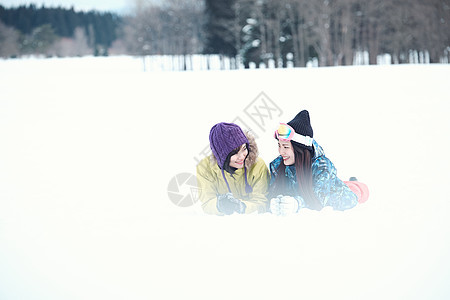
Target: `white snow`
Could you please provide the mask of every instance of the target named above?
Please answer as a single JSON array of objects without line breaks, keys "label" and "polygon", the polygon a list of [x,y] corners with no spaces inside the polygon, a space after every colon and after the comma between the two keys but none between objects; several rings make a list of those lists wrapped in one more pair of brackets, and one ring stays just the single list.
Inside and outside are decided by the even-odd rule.
[{"label": "white snow", "polygon": [[[0,300],[23,299],[275,299],[448,299],[450,295],[450,199],[449,195],[450,145],[450,65],[366,66],[304,69],[174,72],[142,72],[142,60],[128,57],[0,60]],[[209,129],[217,122],[238,119],[252,127],[252,119],[244,113],[261,94],[281,108],[259,128],[253,125],[262,157],[267,164],[278,155],[273,130],[276,123],[289,121],[301,109],[309,109],[316,139],[336,166],[341,179],[355,176],[370,187],[369,201],[345,212],[305,210],[294,216],[276,217],[269,214],[221,217],[203,215],[198,205],[183,209],[170,202],[167,190],[169,181],[179,173],[195,173],[196,160],[208,144]]]}]

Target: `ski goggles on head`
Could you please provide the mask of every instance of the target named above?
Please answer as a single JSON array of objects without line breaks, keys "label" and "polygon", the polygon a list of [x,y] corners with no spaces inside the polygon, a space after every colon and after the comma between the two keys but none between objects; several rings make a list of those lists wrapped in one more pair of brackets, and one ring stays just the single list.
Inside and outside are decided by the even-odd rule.
[{"label": "ski goggles on head", "polygon": [[280,123],[278,128],[275,132],[275,138],[281,141],[290,141],[293,137],[295,133],[294,129],[290,126],[289,125],[284,123]]},{"label": "ski goggles on head", "polygon": [[281,141],[293,141],[297,142],[306,146],[311,146],[313,141],[313,138],[296,133],[294,129],[292,127],[285,123],[280,123],[278,128],[275,132],[275,138]]}]

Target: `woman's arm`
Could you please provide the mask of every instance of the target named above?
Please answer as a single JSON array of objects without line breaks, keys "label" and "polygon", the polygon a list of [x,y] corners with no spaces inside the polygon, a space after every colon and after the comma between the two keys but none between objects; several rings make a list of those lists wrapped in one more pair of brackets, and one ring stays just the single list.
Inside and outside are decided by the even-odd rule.
[{"label": "woman's arm", "polygon": [[216,186],[217,180],[211,171],[208,161],[209,157],[207,157],[200,162],[197,166],[197,182],[199,190],[199,199],[201,203],[203,209],[205,213],[219,215],[223,215],[217,209],[217,188]]},{"label": "woman's arm", "polygon": [[255,212],[262,213],[266,212],[268,209],[268,199],[265,197],[267,196],[270,177],[268,169],[264,161],[260,158],[258,158],[254,165],[250,169],[247,175],[249,184],[253,187],[253,192],[250,194],[248,199],[242,200],[247,207],[245,213],[251,213]]},{"label": "woman's arm", "polygon": [[315,193],[324,206],[331,206],[336,210],[344,210],[352,208],[357,204],[357,196],[352,192],[348,186],[337,177],[337,171],[332,162],[324,156],[320,156],[314,160],[312,167]]}]

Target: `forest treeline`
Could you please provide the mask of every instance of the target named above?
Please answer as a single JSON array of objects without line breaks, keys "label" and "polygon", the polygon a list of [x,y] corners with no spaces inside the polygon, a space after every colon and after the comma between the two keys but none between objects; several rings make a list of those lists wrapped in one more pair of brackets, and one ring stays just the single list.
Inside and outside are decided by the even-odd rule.
[{"label": "forest treeline", "polygon": [[388,54],[393,63],[407,63],[411,62],[430,63],[449,62],[450,50],[450,0],[221,0],[168,0],[164,1],[136,0],[130,14],[124,15],[95,12],[76,12],[72,9],[36,7],[32,5],[6,9],[0,6],[0,57],[15,57],[28,54],[43,54],[47,56],[105,55],[112,54],[188,56],[192,54],[218,54],[230,61],[235,68],[273,64],[276,68],[290,65],[300,67],[306,66],[308,62],[316,61],[319,66],[351,65],[356,63],[377,64],[378,56]]},{"label": "forest treeline", "polygon": [[100,55],[106,55],[113,42],[118,38],[117,33],[121,23],[121,17],[112,13],[103,13],[94,11],[86,12],[77,12],[73,9],[37,7],[33,4],[26,6],[21,6],[14,8],[6,8],[0,5],[0,57],[14,57],[32,54],[43,54],[49,56],[79,56],[91,54]]}]

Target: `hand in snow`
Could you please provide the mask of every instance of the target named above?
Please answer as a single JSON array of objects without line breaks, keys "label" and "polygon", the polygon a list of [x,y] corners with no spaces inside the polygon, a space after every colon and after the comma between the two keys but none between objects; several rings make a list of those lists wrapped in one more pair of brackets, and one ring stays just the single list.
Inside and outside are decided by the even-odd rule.
[{"label": "hand in snow", "polygon": [[232,193],[228,193],[226,194],[218,195],[217,203],[217,207],[218,211],[225,214],[225,215],[229,215],[235,212],[241,214],[245,213],[246,206],[243,202],[238,199],[234,198],[233,194]]},{"label": "hand in snow", "polygon": [[279,196],[270,200],[270,212],[275,215],[280,215],[280,203],[281,195],[279,195]]},{"label": "hand in snow", "polygon": [[294,198],[290,196],[286,196],[280,195],[275,198],[270,199],[270,211],[274,214],[280,216],[284,216],[296,213],[299,209],[299,205],[298,201]]}]

